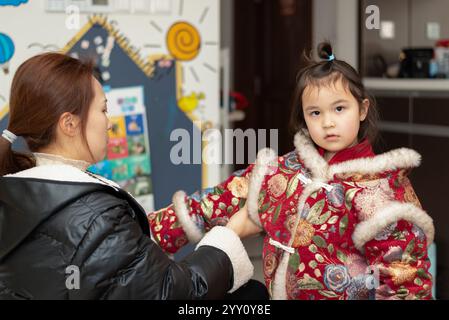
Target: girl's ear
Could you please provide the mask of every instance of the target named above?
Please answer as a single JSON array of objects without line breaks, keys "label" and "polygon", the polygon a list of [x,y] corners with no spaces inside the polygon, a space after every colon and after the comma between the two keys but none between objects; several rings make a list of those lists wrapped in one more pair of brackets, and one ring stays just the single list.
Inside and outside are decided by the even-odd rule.
[{"label": "girl's ear", "polygon": [[370,103],[368,99],[364,99],[362,103],[360,113],[360,121],[363,122],[367,117],[370,105]]},{"label": "girl's ear", "polygon": [[68,112],[62,114],[59,120],[58,125],[62,133],[66,135],[66,136],[73,137],[77,135],[78,134],[79,126],[79,117],[76,116]]}]

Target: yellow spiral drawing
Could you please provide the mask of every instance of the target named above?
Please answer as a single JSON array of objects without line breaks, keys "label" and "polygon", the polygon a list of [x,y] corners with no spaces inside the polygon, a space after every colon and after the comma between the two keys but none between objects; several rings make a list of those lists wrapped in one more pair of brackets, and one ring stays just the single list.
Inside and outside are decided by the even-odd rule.
[{"label": "yellow spiral drawing", "polygon": [[192,25],[186,22],[180,22],[173,24],[167,35],[167,46],[170,53],[175,59],[182,61],[190,61],[196,58],[200,52],[201,46],[201,37],[199,31]]}]

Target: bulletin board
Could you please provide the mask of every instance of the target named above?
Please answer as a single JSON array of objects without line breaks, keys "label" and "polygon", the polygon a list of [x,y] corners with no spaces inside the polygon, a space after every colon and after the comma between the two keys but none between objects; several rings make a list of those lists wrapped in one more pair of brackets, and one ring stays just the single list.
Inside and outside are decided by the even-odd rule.
[{"label": "bulletin board", "polygon": [[[146,128],[148,128],[148,135],[149,145],[154,152],[148,165],[152,168],[151,179],[154,192],[154,208],[149,204],[151,200],[143,201],[142,205],[146,206],[147,211],[162,207],[170,203],[174,191],[173,186],[178,184],[181,189],[201,189],[201,177],[203,173],[201,165],[174,165],[170,158],[170,152],[173,144],[169,143],[171,132],[179,127],[189,131],[194,137],[194,130],[201,130],[192,125],[191,119],[178,107],[177,94],[177,72],[176,61],[166,56],[161,56],[150,62],[144,62],[131,52],[129,46],[115,30],[105,17],[96,16],[91,19],[89,23],[64,49],[69,55],[78,58],[94,59],[98,73],[107,95],[117,96],[107,100],[112,102],[116,113],[119,109],[117,98],[127,99],[127,95],[119,95],[130,88],[141,87],[140,94],[134,96],[138,100],[137,104],[145,108]],[[111,119],[117,121],[121,118],[123,123],[118,123],[120,127],[126,125],[125,118],[111,114]],[[114,178],[121,182],[124,174],[117,174]],[[117,142],[116,137],[112,137],[112,143]],[[126,165],[122,163],[121,169],[125,170]],[[124,160],[119,159],[114,161],[123,162]],[[113,154],[109,151],[108,158]],[[181,186],[182,180],[186,184]],[[114,147],[110,145],[110,149]]]},{"label": "bulletin board", "polygon": [[150,148],[147,124],[147,113],[144,104],[144,92],[143,87],[135,87],[116,89],[111,89],[106,86],[105,91],[108,102],[108,113],[111,124],[111,128],[109,134],[107,158],[88,169],[92,172],[98,174],[116,182],[125,190],[133,194],[136,198],[145,208],[149,212],[154,211],[154,198],[152,189],[151,168]]},{"label": "bulletin board", "polygon": [[[200,164],[173,165],[169,155],[176,142],[169,141],[173,130],[182,128],[192,137],[198,137],[205,128],[219,127],[219,0],[174,0],[171,13],[160,16],[130,15],[113,14],[107,15],[81,15],[80,30],[68,30],[63,27],[67,17],[63,14],[47,14],[38,1],[22,1],[15,6],[0,4],[0,14],[3,18],[0,33],[5,35],[0,42],[7,61],[8,73],[0,71],[0,131],[7,127],[9,90],[14,72],[23,61],[36,54],[51,51],[63,52],[77,58],[94,60],[106,94],[111,101],[133,97],[140,102],[132,103],[138,112],[128,114],[122,110],[110,117],[118,117],[115,127],[124,125],[126,137],[110,137],[107,160],[90,169],[116,181],[136,196],[141,198],[139,202],[149,211],[167,206],[171,203],[174,192],[181,190],[191,193],[219,183],[219,166]],[[27,26],[39,25],[39,31],[28,32],[20,21],[28,21]],[[143,129],[143,135],[127,131],[130,125],[138,130]],[[129,164],[114,171],[112,167],[135,161],[140,165]],[[14,148],[21,149],[25,145],[20,141]],[[195,125],[196,121],[201,121],[202,126]]]}]

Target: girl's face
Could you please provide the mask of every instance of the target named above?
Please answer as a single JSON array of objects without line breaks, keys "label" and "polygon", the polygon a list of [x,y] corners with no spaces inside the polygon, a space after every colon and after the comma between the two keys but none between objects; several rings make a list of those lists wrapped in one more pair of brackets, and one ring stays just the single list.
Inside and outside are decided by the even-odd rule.
[{"label": "girl's face", "polygon": [[305,89],[302,97],[302,101],[304,116],[311,138],[316,144],[327,151],[325,158],[329,160],[332,155],[340,151],[358,144],[358,135],[360,127],[360,123],[365,120],[368,112],[369,104],[369,100],[364,100],[361,106],[341,80],[332,85],[319,87],[315,86],[309,86]]},{"label": "girl's face", "polygon": [[106,158],[108,141],[108,132],[111,128],[111,124],[107,116],[107,101],[101,85],[95,78],[94,81],[94,91],[95,95],[90,107],[86,127],[86,137],[88,146],[94,159],[93,158],[94,163],[100,162]]}]

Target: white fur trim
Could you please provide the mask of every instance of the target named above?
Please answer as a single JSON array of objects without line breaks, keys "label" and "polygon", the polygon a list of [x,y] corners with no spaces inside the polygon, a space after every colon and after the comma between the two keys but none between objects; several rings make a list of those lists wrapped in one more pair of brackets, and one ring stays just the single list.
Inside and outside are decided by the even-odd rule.
[{"label": "white fur trim", "polygon": [[414,150],[403,148],[395,150],[370,158],[365,158],[350,160],[330,166],[319,153],[310,137],[305,132],[299,131],[295,137],[295,146],[300,158],[304,163],[307,169],[311,170],[312,175],[314,179],[321,179],[325,181],[331,180],[336,174],[347,173],[352,173],[371,174],[417,167],[421,164],[421,155]]},{"label": "white fur trim", "polygon": [[177,217],[180,223],[184,230],[189,241],[193,243],[198,243],[204,235],[202,231],[195,224],[191,218],[185,200],[187,196],[184,192],[180,191],[174,194],[173,199],[174,210]]},{"label": "white fur trim", "polygon": [[301,159],[304,163],[307,169],[311,170],[312,176],[314,178],[325,179],[328,168],[328,164],[324,159],[318,152],[311,138],[307,136],[305,132],[299,131],[295,136],[294,140],[294,144],[299,155]]},{"label": "white fur trim", "polygon": [[277,155],[274,150],[266,148],[260,151],[257,157],[256,163],[252,171],[249,184],[248,197],[247,199],[248,203],[248,210],[249,216],[258,227],[262,227],[259,215],[259,209],[258,200],[260,191],[265,177],[269,172],[270,168],[269,167],[270,164],[274,165],[274,163],[278,164],[277,159]]},{"label": "white fur trim", "polygon": [[329,176],[332,177],[336,174],[351,172],[355,172],[363,174],[372,174],[380,172],[393,171],[398,169],[419,167],[421,163],[421,155],[415,151],[410,149],[403,148],[397,149],[372,158],[365,158],[352,160],[337,164],[330,167]]},{"label": "white fur trim", "polygon": [[53,154],[37,153],[33,153],[33,155],[36,161],[36,166],[49,165],[59,165],[63,164],[65,165],[69,165],[81,170],[81,171],[85,171],[91,164],[88,162],[82,160],[78,160],[70,159],[57,155]]},{"label": "white fur trim", "polygon": [[244,247],[243,244],[237,234],[230,229],[225,227],[214,227],[211,231],[207,233],[198,245],[197,248],[204,246],[211,246],[219,249],[226,253],[232,263],[234,274],[234,281],[232,289],[228,292],[232,293],[248,282],[252,277],[254,272],[254,268]]},{"label": "white fur trim", "polygon": [[272,300],[287,300],[286,279],[288,266],[288,262],[291,255],[287,252],[284,252],[281,259],[274,277],[272,287]]},{"label": "white fur trim", "polygon": [[[276,271],[273,282],[272,296],[273,300],[287,300],[288,295],[287,294],[286,279],[288,266],[288,262],[290,257],[290,253],[284,252],[281,259]],[[287,247],[292,247],[295,239],[296,233],[297,228],[299,227],[299,223],[301,219],[301,214],[304,208],[306,201],[312,193],[318,190],[322,187],[320,182],[314,182],[305,187],[298,201],[297,212],[295,224],[292,230],[289,242]]]},{"label": "white fur trim", "polygon": [[375,238],[377,234],[390,225],[398,221],[403,220],[413,223],[422,229],[426,235],[428,247],[433,243],[435,231],[432,218],[423,210],[410,203],[391,202],[389,205],[375,213],[373,217],[357,225],[352,236],[356,248],[363,252],[363,247],[365,243]]},{"label": "white fur trim", "polygon": [[44,166],[39,166],[10,175],[4,177],[21,178],[36,179],[54,181],[66,182],[89,183],[101,184],[111,186],[115,188],[120,188],[117,184],[111,181],[101,177],[101,181],[94,178],[79,169],[69,165],[42,165]]}]

